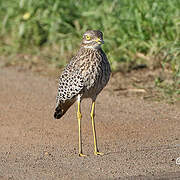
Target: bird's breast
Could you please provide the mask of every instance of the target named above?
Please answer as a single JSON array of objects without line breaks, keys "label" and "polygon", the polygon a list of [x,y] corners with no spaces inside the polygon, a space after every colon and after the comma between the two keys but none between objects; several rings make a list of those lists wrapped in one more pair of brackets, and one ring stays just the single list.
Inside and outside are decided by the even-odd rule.
[{"label": "bird's breast", "polygon": [[107,83],[109,79],[110,75],[110,66],[108,61],[105,55],[103,54],[92,54],[86,62],[83,62],[87,64],[84,67],[84,63],[83,66],[82,75],[84,79],[84,96],[87,97],[97,96]]}]

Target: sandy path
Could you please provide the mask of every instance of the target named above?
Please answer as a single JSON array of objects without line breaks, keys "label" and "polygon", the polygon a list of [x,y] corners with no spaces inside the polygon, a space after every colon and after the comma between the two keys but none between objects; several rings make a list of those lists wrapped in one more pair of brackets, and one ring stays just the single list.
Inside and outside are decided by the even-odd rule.
[{"label": "sandy path", "polygon": [[113,93],[110,84],[105,88],[97,100],[96,117],[96,126],[100,151],[104,152],[105,156],[93,156],[93,141],[91,123],[89,114],[90,110],[90,100],[83,100],[82,107],[83,118],[82,122],[83,144],[83,152],[89,156],[82,158],[78,157],[78,129],[76,115],[76,107],[74,104],[61,120],[54,120],[53,116],[57,86],[57,82],[55,79],[39,76],[30,72],[18,72],[17,70],[9,68],[1,68],[0,71],[0,168],[0,179],[9,179],[13,180],[18,179],[36,180],[43,179],[47,180],[56,179],[113,179],[121,177],[127,179],[155,179],[158,177],[168,177],[172,179],[180,178],[180,165],[176,165],[176,158],[180,157],[180,110],[175,106],[154,102],[150,102],[135,98],[119,96]]}]

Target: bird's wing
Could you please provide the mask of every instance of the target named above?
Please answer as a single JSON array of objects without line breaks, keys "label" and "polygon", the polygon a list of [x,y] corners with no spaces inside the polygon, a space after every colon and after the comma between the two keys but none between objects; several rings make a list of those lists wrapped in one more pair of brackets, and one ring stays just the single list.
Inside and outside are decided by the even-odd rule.
[{"label": "bird's wing", "polygon": [[59,79],[59,83],[58,94],[56,100],[56,107],[58,106],[60,102],[62,102],[61,103],[72,99],[78,95],[80,93],[84,86],[84,82],[81,74],[79,70],[80,69],[73,69],[70,63],[69,66],[67,66],[61,75]]}]

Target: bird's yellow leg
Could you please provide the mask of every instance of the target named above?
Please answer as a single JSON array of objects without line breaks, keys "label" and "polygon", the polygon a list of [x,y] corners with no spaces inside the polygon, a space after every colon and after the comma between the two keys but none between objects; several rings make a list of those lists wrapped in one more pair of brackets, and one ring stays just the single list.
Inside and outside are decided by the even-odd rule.
[{"label": "bird's yellow leg", "polygon": [[81,118],[82,118],[80,106],[80,101],[78,101],[78,109],[77,114],[78,122],[79,136],[79,156],[81,157],[85,156],[82,152],[82,145],[81,132]]},{"label": "bird's yellow leg", "polygon": [[100,153],[97,146],[96,132],[95,127],[94,116],[95,118],[95,103],[93,100],[91,112],[92,126],[93,130],[94,144],[94,154],[97,155],[103,155],[103,153]]}]

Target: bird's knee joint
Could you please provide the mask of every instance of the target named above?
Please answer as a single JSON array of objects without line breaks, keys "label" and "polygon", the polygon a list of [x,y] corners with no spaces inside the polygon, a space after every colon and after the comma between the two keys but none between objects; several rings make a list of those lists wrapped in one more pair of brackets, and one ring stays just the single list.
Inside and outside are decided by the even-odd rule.
[{"label": "bird's knee joint", "polygon": [[77,112],[77,118],[80,119],[82,118],[82,116],[80,112]]},{"label": "bird's knee joint", "polygon": [[92,119],[93,118],[95,117],[95,114],[93,113],[90,114]]}]

